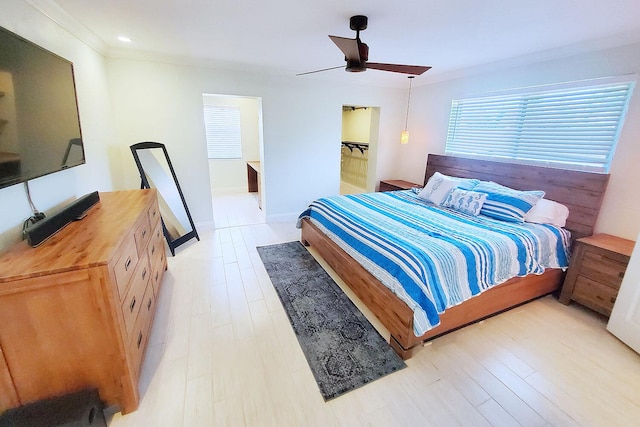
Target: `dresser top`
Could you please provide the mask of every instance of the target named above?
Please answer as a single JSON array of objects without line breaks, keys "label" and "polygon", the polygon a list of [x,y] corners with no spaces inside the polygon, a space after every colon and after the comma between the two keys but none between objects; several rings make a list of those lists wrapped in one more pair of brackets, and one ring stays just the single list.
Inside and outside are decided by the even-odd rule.
[{"label": "dresser top", "polygon": [[20,279],[40,276],[46,274],[57,273],[107,264],[113,257],[116,251],[140,217],[152,204],[156,199],[156,189],[149,190],[134,190],[100,193],[100,201],[91,207],[84,218],[70,223],[36,248],[30,247],[24,240],[0,255],[0,283]]},{"label": "dresser top", "polygon": [[594,234],[594,235],[581,238],[577,241],[604,249],[630,257],[632,253],[635,243],[634,241],[630,240],[607,234]]}]

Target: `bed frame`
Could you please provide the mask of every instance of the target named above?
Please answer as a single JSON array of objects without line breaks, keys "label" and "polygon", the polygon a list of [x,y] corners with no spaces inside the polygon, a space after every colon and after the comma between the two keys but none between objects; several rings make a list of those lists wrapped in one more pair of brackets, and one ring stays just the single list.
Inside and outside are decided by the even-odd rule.
[{"label": "bed frame", "polygon": [[[312,246],[391,333],[390,344],[403,359],[410,358],[414,349],[429,340],[446,333],[548,294],[558,289],[563,281],[564,273],[561,269],[548,269],[544,274],[512,279],[450,309],[441,315],[441,324],[417,338],[413,332],[413,312],[409,307],[322,232],[319,228],[305,218],[302,223],[301,242],[307,246]],[[424,183],[437,171],[447,175],[493,181],[520,190],[544,190],[548,199],[557,201],[568,206],[570,213],[566,227],[572,234],[572,240],[592,234],[608,181],[610,175],[540,167],[429,154]]]}]

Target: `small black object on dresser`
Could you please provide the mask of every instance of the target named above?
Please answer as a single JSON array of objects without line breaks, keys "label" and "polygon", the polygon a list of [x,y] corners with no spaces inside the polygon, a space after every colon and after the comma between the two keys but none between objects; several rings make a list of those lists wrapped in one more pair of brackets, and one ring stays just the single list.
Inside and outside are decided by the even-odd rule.
[{"label": "small black object on dresser", "polygon": [[88,389],[58,397],[37,401],[27,405],[5,411],[0,418],[0,427],[31,427],[35,426],[44,427],[107,427],[103,411],[104,405],[95,389]]},{"label": "small black object on dresser", "polygon": [[63,209],[55,214],[44,219],[27,228],[25,231],[26,238],[30,246],[36,247],[70,223],[75,220],[83,218],[87,210],[97,203],[100,200],[99,193],[96,191],[80,198],[68,205]]}]

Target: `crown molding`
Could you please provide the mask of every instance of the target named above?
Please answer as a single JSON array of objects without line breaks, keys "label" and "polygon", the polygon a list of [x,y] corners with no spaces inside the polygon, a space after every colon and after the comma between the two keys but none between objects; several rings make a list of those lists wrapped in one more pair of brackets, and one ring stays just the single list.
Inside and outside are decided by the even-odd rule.
[{"label": "crown molding", "polygon": [[107,55],[109,48],[105,42],[88,28],[77,20],[53,0],[24,0],[35,9],[52,21],[87,45],[95,50],[104,56]]}]

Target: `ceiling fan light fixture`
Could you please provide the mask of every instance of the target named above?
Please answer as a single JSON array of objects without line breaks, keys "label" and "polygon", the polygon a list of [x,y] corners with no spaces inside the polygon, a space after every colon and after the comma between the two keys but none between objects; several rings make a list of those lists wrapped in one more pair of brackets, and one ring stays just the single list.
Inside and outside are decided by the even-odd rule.
[{"label": "ceiling fan light fixture", "polygon": [[409,131],[406,129],[405,129],[401,132],[401,136],[400,140],[401,144],[408,144],[409,140]]}]

